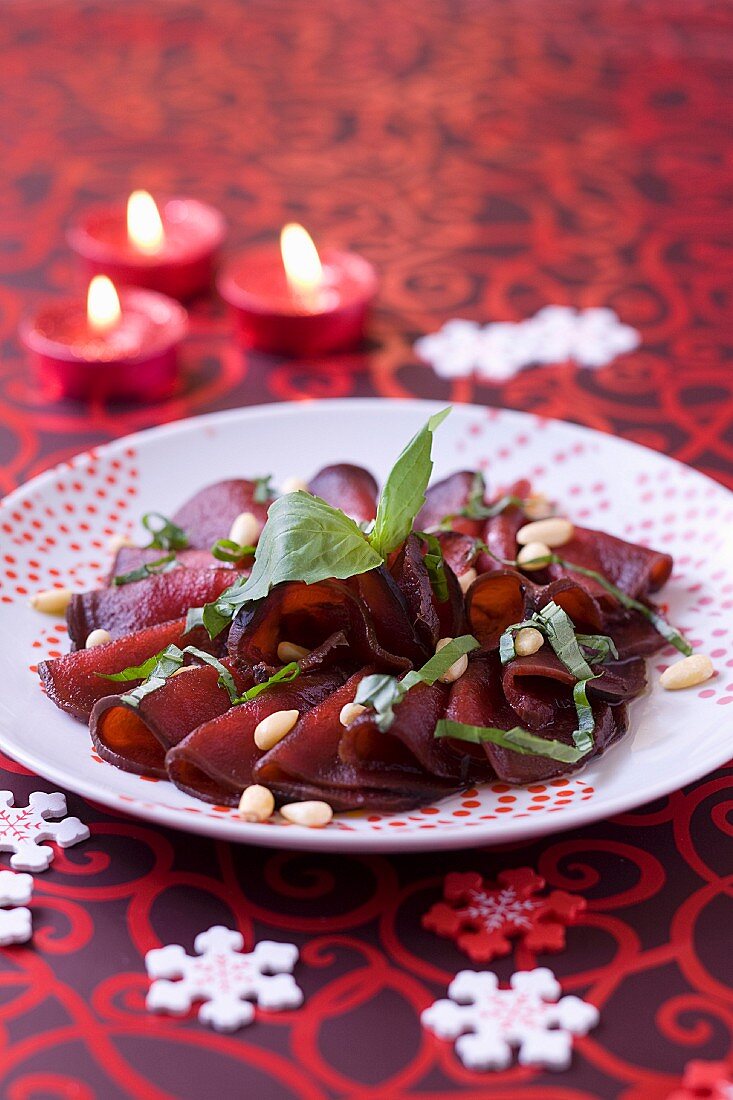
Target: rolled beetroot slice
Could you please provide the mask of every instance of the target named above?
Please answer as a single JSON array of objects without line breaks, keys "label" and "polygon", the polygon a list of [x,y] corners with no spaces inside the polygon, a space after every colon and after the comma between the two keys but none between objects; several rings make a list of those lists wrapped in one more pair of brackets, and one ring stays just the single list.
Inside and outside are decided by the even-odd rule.
[{"label": "rolled beetroot slice", "polygon": [[[344,705],[354,700],[359,681],[374,669],[366,668],[353,676],[341,687],[300,719],[293,731],[257,762],[252,778],[272,789],[280,802],[308,797],[325,799],[336,811],[360,808],[387,811],[410,808],[428,799],[446,794],[452,788],[438,778],[422,771],[399,745],[394,746],[389,766],[373,766],[356,758],[345,761],[339,751],[341,740],[349,734],[340,721],[340,712]],[[384,750],[390,755],[389,742],[383,741]],[[404,759],[410,767],[404,769],[398,765]]]},{"label": "rolled beetroot slice", "polygon": [[[117,576],[126,574],[146,564],[160,560],[167,552],[157,548],[122,547],[117,553],[109,577],[109,584]],[[207,550],[183,550],[176,552],[176,561],[179,567],[183,567],[191,569],[234,569],[233,565],[219,561]]]},{"label": "rolled beetroot slice", "polygon": [[368,522],[375,518],[377,509],[378,485],[371,473],[362,467],[349,464],[338,464],[323,468],[312,478],[308,486],[309,491],[333,507],[341,510],[358,522]]},{"label": "rolled beetroot slice", "polygon": [[[343,632],[348,640],[352,662],[357,665],[373,663],[383,670],[407,669],[411,663],[410,657],[402,655],[396,644],[404,630],[410,630],[406,614],[394,601],[389,602],[389,614],[385,619],[385,631],[389,621],[395,624],[394,651],[385,649],[378,639],[371,613],[372,600],[366,604],[343,581],[327,580],[309,585],[302,582],[287,582],[273,588],[266,599],[239,612],[229,633],[229,652],[235,658],[248,664],[278,665],[277,646],[282,641],[289,641],[311,650],[319,646],[334,633]],[[379,594],[384,595],[385,587],[374,582]]]},{"label": "rolled beetroot slice", "polygon": [[[634,599],[643,600],[661,588],[669,578],[673,567],[673,558],[668,554],[622,540],[605,532],[576,527],[573,539],[557,550],[557,554],[569,562],[597,572]],[[617,603],[595,580],[565,569],[562,565],[550,565],[546,571],[552,579],[568,575],[606,605]]]},{"label": "rolled beetroot slice", "polygon": [[[127,702],[122,695],[109,696],[95,703],[90,720],[90,732],[94,746],[100,756],[124,771],[166,778],[165,755],[169,748],[177,744],[196,727],[226,712],[231,706],[228,693],[220,684],[217,670],[207,665],[189,665],[179,674],[170,677],[163,686],[140,701],[137,707]],[[226,658],[222,663],[228,668],[240,693],[253,684],[251,673],[242,673]]]},{"label": "rolled beetroot slice", "polygon": [[485,650],[497,649],[501,635],[508,627],[524,620],[526,596],[530,583],[519,572],[507,568],[491,573],[486,573],[478,577],[467,593],[467,613],[470,629]]},{"label": "rolled beetroot slice", "polygon": [[151,626],[171,621],[186,614],[189,609],[212,601],[234,581],[232,570],[191,569],[177,568],[170,571],[117,587],[100,589],[73,596],[67,611],[67,622],[70,640],[75,647],[82,648],[92,630],[102,628],[109,631],[114,640]]},{"label": "rolled beetroot slice", "polygon": [[179,788],[205,801],[223,805],[237,805],[243,789],[252,782],[253,768],[264,757],[253,738],[256,725],[274,711],[295,709],[304,714],[337,689],[343,683],[340,676],[330,673],[301,677],[288,684],[276,685],[265,690],[253,700],[231,708],[225,713],[200,725],[166,755],[165,763],[168,776]]},{"label": "rolled beetroot slice", "polygon": [[459,471],[427,488],[425,502],[415,521],[415,530],[427,531],[443,523],[447,518],[451,516],[451,529],[468,535],[474,538],[479,538],[485,521],[473,520],[458,515],[467,505],[474,486],[475,473],[471,471]]},{"label": "rolled beetroot slice", "polygon": [[[218,645],[210,640],[207,633],[201,628],[185,633],[185,617],[171,622],[159,624],[103,645],[70,653],[54,660],[42,662],[39,666],[39,675],[48,696],[61,709],[83,721],[87,721],[94,705],[99,699],[120,693],[120,683],[105,679],[101,674],[119,672],[128,667],[138,665],[173,643],[180,647],[193,645],[208,652],[218,652]],[[129,688],[133,687],[140,681],[130,681]]]},{"label": "rolled beetroot slice", "polygon": [[214,483],[201,490],[191,498],[171,517],[173,522],[182,528],[186,534],[191,548],[209,550],[216,540],[228,538],[233,521],[240,513],[251,512],[264,525],[271,499],[260,503],[253,499],[258,483],[244,479],[231,479]]},{"label": "rolled beetroot slice", "polygon": [[348,588],[355,594],[372,625],[379,645],[385,651],[396,654],[414,664],[422,664],[430,651],[419,637],[406,600],[399,586],[386,568],[381,567],[352,577],[345,582]]}]

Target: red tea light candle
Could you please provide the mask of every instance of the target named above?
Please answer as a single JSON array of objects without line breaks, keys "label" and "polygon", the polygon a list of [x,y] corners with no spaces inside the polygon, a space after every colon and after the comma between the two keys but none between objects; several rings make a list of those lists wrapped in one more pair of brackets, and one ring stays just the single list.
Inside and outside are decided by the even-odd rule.
[{"label": "red tea light candle", "polygon": [[21,326],[21,338],[31,354],[42,386],[50,398],[73,397],[129,398],[145,401],[162,399],[172,392],[178,376],[177,350],[187,330],[187,313],[179,303],[153,291],[131,288],[118,293],[108,277],[100,275],[90,281],[86,303],[79,299],[55,302],[42,307],[34,318]]},{"label": "red tea light candle", "polygon": [[89,277],[104,273],[118,285],[147,288],[184,301],[210,288],[217,255],[225,234],[225,219],[216,209],[197,200],[174,198],[164,203],[161,211],[148,191],[136,191],[131,194],[126,207],[109,207],[90,210],[81,223],[73,227],[67,234],[69,245],[84,261]]},{"label": "red tea light candle", "polygon": [[239,339],[245,347],[273,353],[309,355],[348,350],[358,346],[363,337],[369,311],[377,291],[377,278],[373,266],[354,252],[325,250],[321,258],[307,231],[295,223],[283,227],[279,252],[273,248],[253,250],[236,258],[222,273],[218,282],[219,291],[232,310]]}]

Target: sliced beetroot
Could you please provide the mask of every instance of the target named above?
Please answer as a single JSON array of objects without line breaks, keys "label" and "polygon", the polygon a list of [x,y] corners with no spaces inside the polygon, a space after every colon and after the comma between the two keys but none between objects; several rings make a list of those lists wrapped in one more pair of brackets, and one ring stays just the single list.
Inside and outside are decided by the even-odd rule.
[{"label": "sliced beetroot", "polygon": [[419,637],[404,596],[391,574],[386,568],[382,567],[349,578],[345,583],[356,595],[373,625],[378,643],[385,650],[405,657],[415,664],[421,664],[428,654],[428,649]]},{"label": "sliced beetroot", "polygon": [[219,539],[227,539],[233,522],[240,513],[251,512],[264,525],[271,499],[260,503],[253,498],[257,489],[257,482],[244,479],[231,479],[217,482],[202,489],[177,510],[170,519],[184,530],[191,548],[207,550]]},{"label": "sliced beetroot", "polygon": [[357,522],[369,522],[376,517],[378,486],[370,472],[359,466],[344,463],[325,467],[312,478],[308,486],[309,491],[333,507],[343,511]]},{"label": "sliced beetroot", "polygon": [[[518,549],[516,538],[517,531],[528,522],[523,510],[515,505],[510,505],[497,515],[486,520],[480,536],[492,553],[484,552],[478,555],[476,566],[479,573],[501,570],[504,562],[515,560]],[[510,485],[502,496],[512,496],[523,500],[529,495],[531,486],[527,480],[521,479]]]},{"label": "sliced beetroot", "polygon": [[[389,752],[389,740],[383,740],[384,754],[378,757],[375,765],[352,756],[347,760],[339,749],[343,739],[348,739],[351,728],[345,729],[340,720],[341,708],[354,699],[360,679],[374,669],[367,668],[354,675],[349,681],[301,718],[291,733],[261,759],[254,769],[254,780],[270,787],[280,801],[312,797],[325,799],[336,810],[361,808],[386,811],[411,807],[423,800],[447,793],[451,786],[419,769],[414,758],[395,741]],[[400,766],[404,760],[408,767]]]},{"label": "sliced beetroot", "polygon": [[436,536],[441,546],[444,560],[454,573],[459,578],[470,569],[474,567],[476,556],[476,546],[475,539],[468,535],[455,531],[438,532]]},{"label": "sliced beetroot", "polygon": [[[39,675],[48,696],[58,707],[80,720],[87,721],[95,703],[106,696],[120,694],[120,683],[103,678],[102,674],[119,672],[128,667],[142,664],[145,660],[173,644],[182,648],[187,645],[193,645],[208,652],[218,652],[218,643],[212,643],[203,628],[197,628],[189,633],[185,633],[185,617],[175,621],[159,624],[103,645],[70,653],[54,660],[42,662],[39,666]],[[130,682],[129,687],[134,687],[136,682]]]},{"label": "sliced beetroot", "polygon": [[[280,642],[289,641],[311,650],[319,646],[335,632],[343,632],[348,640],[353,664],[375,663],[382,670],[405,669],[411,665],[410,657],[385,649],[378,639],[369,607],[343,581],[327,580],[310,585],[300,582],[287,582],[273,588],[265,600],[240,611],[231,628],[229,638],[229,651],[232,656],[248,664],[278,665],[277,647]],[[396,641],[410,624],[397,603],[389,606],[390,615],[384,622],[385,632],[390,622],[395,624]],[[380,593],[385,593],[384,585],[378,585]]]},{"label": "sliced beetroot", "polygon": [[[643,600],[663,586],[669,578],[673,564],[673,558],[668,554],[628,542],[601,531],[576,527],[573,538],[555,552],[561,557],[572,563],[599,573],[629,596],[638,600]],[[549,576],[553,578],[569,575],[594,596],[606,604],[616,602],[596,580],[565,569],[562,565],[550,565],[547,571]]]},{"label": "sliced beetroot", "polygon": [[92,630],[99,628],[108,630],[113,639],[121,638],[147,627],[174,620],[186,614],[189,608],[199,606],[212,601],[234,581],[232,571],[227,569],[176,569],[117,587],[100,589],[73,595],[66,614],[70,640],[75,647],[82,648]]},{"label": "sliced beetroot", "polygon": [[415,530],[427,531],[442,524],[447,518],[451,516],[451,529],[464,533],[476,538],[481,536],[484,521],[467,519],[458,514],[467,506],[475,484],[475,472],[463,470],[455,473],[429,487],[426,493],[425,502],[415,521]]},{"label": "sliced beetroot", "polygon": [[[166,778],[165,753],[198,726],[226,712],[231,706],[229,695],[219,681],[219,672],[211,666],[190,664],[179,673],[170,677],[162,687],[142,699],[137,706],[128,703],[122,695],[109,696],[98,701],[92,710],[90,725],[92,741],[100,756],[125,771]],[[231,661],[225,658],[222,662],[232,675],[239,692],[253,685],[251,674],[242,674]]]},{"label": "sliced beetroot", "polygon": [[276,711],[297,709],[303,715],[336,690],[342,682],[340,676],[330,673],[302,676],[290,683],[276,685],[267,689],[250,701],[234,707],[210,721],[204,722],[168,752],[165,761],[168,776],[179,788],[206,801],[224,805],[236,805],[244,788],[252,782],[253,770],[264,755],[254,742],[254,732],[260,721]]},{"label": "sliced beetroot", "polygon": [[[160,560],[168,552],[156,548],[122,547],[117,553],[109,577],[110,585],[115,576],[123,575],[137,569],[146,564]],[[179,567],[183,567],[191,569],[233,569],[232,565],[218,560],[207,550],[189,550],[176,551],[176,561]]]},{"label": "sliced beetroot", "polygon": [[412,533],[406,541],[390,571],[404,597],[407,607],[410,621],[414,623],[419,636],[425,645],[432,651],[440,637],[440,622],[433,591],[427,569],[424,562],[420,540]]},{"label": "sliced beetroot", "polygon": [[500,636],[508,626],[525,620],[525,597],[528,587],[527,581],[516,570],[504,569],[492,573],[486,573],[479,576],[469,590],[467,597],[467,612],[470,629],[483,648],[490,650],[498,647]]}]

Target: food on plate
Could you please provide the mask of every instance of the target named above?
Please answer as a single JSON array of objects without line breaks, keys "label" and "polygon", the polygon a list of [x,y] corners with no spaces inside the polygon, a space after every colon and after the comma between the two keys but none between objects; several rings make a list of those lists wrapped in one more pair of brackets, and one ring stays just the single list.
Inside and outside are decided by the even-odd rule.
[{"label": "food on plate", "polygon": [[628,703],[646,689],[646,658],[671,643],[685,658],[665,671],[662,686],[679,690],[714,674],[709,659],[696,653],[652,601],[673,570],[670,555],[574,524],[524,479],[492,495],[480,471],[462,470],[430,485],[432,441],[447,410],[431,418],[407,445],[380,489],[370,472],[346,463],[325,467],[304,487],[278,495],[270,478],[230,479],[205,487],[168,518],[155,512],[143,517],[146,545],[118,543],[107,587],[66,598],[71,652],[38,667],[48,698],[89,727],[97,754],[121,769],[163,779],[208,802],[234,807],[245,821],[266,822],[278,804],[285,820],[316,829],[329,823],[334,810],[407,810],[474,784],[495,779],[525,785],[579,769],[621,738],[628,729]]}]

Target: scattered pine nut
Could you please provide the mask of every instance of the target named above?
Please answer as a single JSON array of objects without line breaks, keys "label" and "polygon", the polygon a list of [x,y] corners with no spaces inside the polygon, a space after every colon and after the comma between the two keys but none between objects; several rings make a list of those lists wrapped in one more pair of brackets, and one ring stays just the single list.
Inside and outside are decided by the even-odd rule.
[{"label": "scattered pine nut", "polygon": [[238,816],[244,820],[251,822],[265,822],[272,816],[275,806],[275,800],[270,790],[262,785],[254,784],[249,786],[243,791],[238,808]]},{"label": "scattered pine nut", "polygon": [[327,825],[333,818],[333,810],[327,802],[314,800],[293,803],[282,806],[280,812],[285,819],[293,824],[304,826],[310,828],[321,828]]},{"label": "scattered pine nut", "polygon": [[135,542],[130,536],[121,534],[115,534],[109,538],[107,546],[109,553],[116,554],[121,548],[135,547]]},{"label": "scattered pine nut", "polygon": [[524,571],[536,571],[546,567],[545,561],[540,560],[538,563],[537,559],[546,559],[551,556],[551,550],[546,544],[539,542],[531,542],[522,547],[517,555],[516,562]]},{"label": "scattered pine nut", "polygon": [[535,521],[525,525],[517,531],[516,540],[521,545],[527,545],[536,542],[541,542],[551,548],[561,547],[571,540],[574,534],[574,526],[568,519],[558,516]]},{"label": "scattered pine nut", "polygon": [[532,655],[538,651],[544,643],[544,637],[540,631],[532,627],[525,627],[518,631],[514,639],[514,648],[517,656],[527,656]]},{"label": "scattered pine nut", "polygon": [[[442,683],[452,683],[459,679],[465,672],[468,666],[468,658],[467,654],[463,654],[457,659],[439,679]],[[441,650],[454,639],[448,637],[439,640],[436,646],[436,653]]]},{"label": "scattered pine nut", "polygon": [[523,501],[522,505],[522,509],[527,518],[532,521],[537,521],[546,519],[552,517],[554,510],[552,502],[542,493],[532,494]]},{"label": "scattered pine nut", "polygon": [[102,628],[97,628],[90,633],[86,639],[85,648],[87,649],[94,648],[112,641],[111,633],[107,630]]},{"label": "scattered pine nut", "polygon": [[238,515],[233,522],[229,534],[229,540],[236,543],[240,546],[248,546],[256,544],[261,532],[262,525],[255,515],[251,512],[243,512]]},{"label": "scattered pine nut", "polygon": [[292,493],[298,491],[308,491],[308,485],[303,479],[296,477],[289,477],[282,483],[281,490],[282,494]]},{"label": "scattered pine nut", "polygon": [[283,641],[277,645],[277,658],[284,664],[300,660],[308,656],[311,651],[306,648],[291,642]]},{"label": "scattered pine nut", "polygon": [[714,668],[710,657],[702,654],[696,654],[680,659],[663,671],[660,677],[661,686],[667,690],[678,690],[695,686],[708,680],[714,675]]},{"label": "scattered pine nut", "polygon": [[465,594],[476,579],[477,575],[477,572],[475,568],[470,568],[458,577],[459,584],[462,591]]},{"label": "scattered pine nut", "polygon": [[276,711],[261,720],[256,727],[253,735],[256,746],[263,751],[267,751],[275,746],[294,727],[298,720],[300,712],[296,709]]},{"label": "scattered pine nut", "polygon": [[345,727],[347,727],[365,712],[367,708],[360,704],[353,702],[349,702],[342,707],[339,717],[340,723]]},{"label": "scattered pine nut", "polygon": [[71,590],[64,588],[59,588],[40,591],[34,594],[30,600],[30,604],[33,609],[47,614],[56,615],[64,613],[70,604],[72,596]]}]

